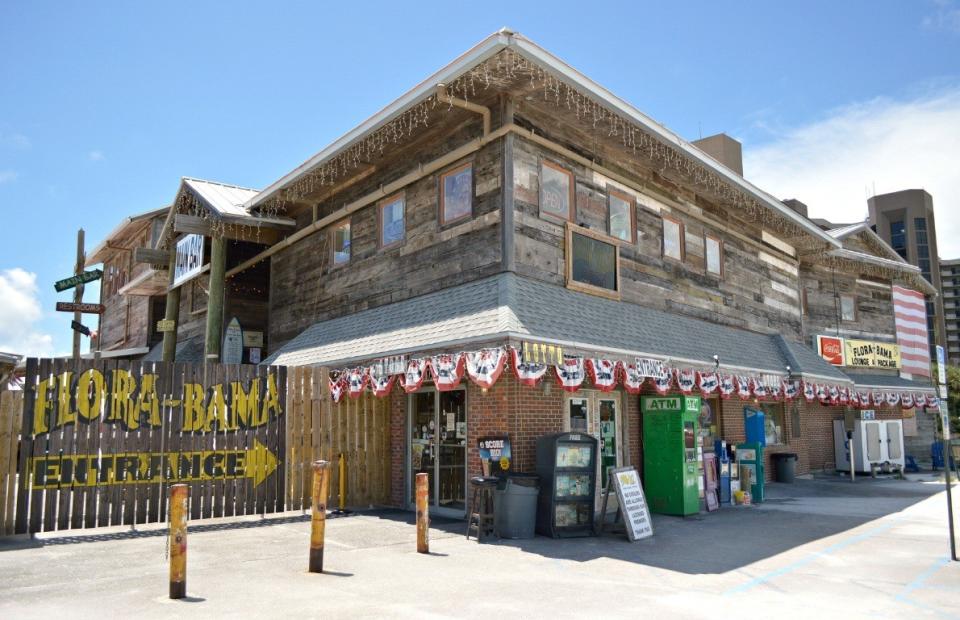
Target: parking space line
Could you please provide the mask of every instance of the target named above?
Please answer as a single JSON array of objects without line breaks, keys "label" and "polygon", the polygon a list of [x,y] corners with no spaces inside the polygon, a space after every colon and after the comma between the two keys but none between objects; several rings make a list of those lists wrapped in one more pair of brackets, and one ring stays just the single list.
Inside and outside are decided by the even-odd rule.
[{"label": "parking space line", "polygon": [[899,523],[902,519],[898,517],[885,524],[833,544],[822,550],[813,552],[805,557],[752,579],[740,585],[727,590],[723,596],[738,594],[770,581],[776,578],[792,572],[816,560],[830,555],[845,548],[883,533],[889,530]]}]

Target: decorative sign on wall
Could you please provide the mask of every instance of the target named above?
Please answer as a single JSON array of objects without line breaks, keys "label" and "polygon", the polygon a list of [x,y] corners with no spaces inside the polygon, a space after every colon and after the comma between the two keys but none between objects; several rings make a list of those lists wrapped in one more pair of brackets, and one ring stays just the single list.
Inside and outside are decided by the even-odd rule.
[{"label": "decorative sign on wall", "polygon": [[243,332],[243,347],[263,347],[263,331],[256,331],[248,330]]},{"label": "decorative sign on wall", "polygon": [[841,366],[845,365],[844,350],[844,338],[821,335],[816,335],[816,345],[818,353],[821,357],[833,365],[837,366]]},{"label": "decorative sign on wall", "polygon": [[505,436],[501,437],[487,437],[478,439],[478,450],[484,476],[497,475],[510,469],[511,463],[511,443],[508,437]]},{"label": "decorative sign on wall", "polygon": [[204,256],[204,236],[199,234],[187,234],[176,243],[176,255],[173,286],[177,286],[198,274],[202,271]]},{"label": "decorative sign on wall", "polygon": [[866,368],[899,369],[901,364],[900,346],[896,344],[872,341],[846,339],[844,343],[844,354],[846,365],[850,367]]},{"label": "decorative sign on wall", "polygon": [[233,317],[228,324],[224,334],[223,346],[221,354],[221,361],[225,364],[238,364],[242,363],[243,355],[243,332],[240,324],[237,318]]},{"label": "decorative sign on wall", "polygon": [[665,365],[662,360],[647,358],[635,358],[635,366],[636,372],[639,376],[653,378],[661,376],[664,372]]},{"label": "decorative sign on wall", "polygon": [[57,302],[56,307],[56,311],[67,312],[78,312],[92,314],[102,314],[104,310],[103,304],[89,303],[61,302]]},{"label": "decorative sign on wall", "polygon": [[167,319],[157,320],[156,327],[156,331],[162,333],[171,332],[175,331],[175,327],[176,325],[175,321]]}]

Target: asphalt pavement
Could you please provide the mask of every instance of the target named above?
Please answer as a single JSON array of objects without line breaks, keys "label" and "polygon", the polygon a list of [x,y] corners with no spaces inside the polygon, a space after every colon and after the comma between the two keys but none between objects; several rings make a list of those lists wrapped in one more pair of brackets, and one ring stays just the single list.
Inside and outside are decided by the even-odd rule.
[{"label": "asphalt pavement", "polygon": [[[389,509],[327,520],[325,574],[307,573],[310,518],[298,513],[263,519],[247,518],[192,523],[189,538],[187,600],[167,599],[166,531],[160,528],[111,529],[0,540],[0,618],[32,618],[68,614],[70,618],[138,617],[149,618],[291,617],[342,618],[491,618],[645,617],[710,618],[775,614],[779,618],[960,618],[960,563],[949,561],[944,483],[926,474],[905,481],[860,479],[855,483],[833,476],[769,486],[766,503],[684,518],[654,515],[654,537],[631,544],[620,534],[561,540],[543,538],[482,544],[464,539],[464,522],[435,518],[431,526],[430,555],[416,554],[413,515]],[[960,510],[960,487],[955,487],[954,500]]]}]

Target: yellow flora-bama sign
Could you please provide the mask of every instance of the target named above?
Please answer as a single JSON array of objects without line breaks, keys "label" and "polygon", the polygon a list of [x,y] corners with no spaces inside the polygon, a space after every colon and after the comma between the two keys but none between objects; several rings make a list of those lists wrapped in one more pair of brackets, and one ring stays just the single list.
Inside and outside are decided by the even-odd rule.
[{"label": "yellow flora-bama sign", "polygon": [[68,454],[39,457],[29,459],[30,489],[53,489],[69,487],[83,487],[136,483],[183,483],[208,480],[251,479],[255,488],[277,469],[278,459],[268,448],[255,439],[252,448],[236,450],[209,450],[182,452],[103,454],[72,455]]},{"label": "yellow flora-bama sign", "polygon": [[901,365],[900,347],[896,344],[872,341],[846,339],[844,342],[846,366],[850,367],[869,368],[898,369]]}]

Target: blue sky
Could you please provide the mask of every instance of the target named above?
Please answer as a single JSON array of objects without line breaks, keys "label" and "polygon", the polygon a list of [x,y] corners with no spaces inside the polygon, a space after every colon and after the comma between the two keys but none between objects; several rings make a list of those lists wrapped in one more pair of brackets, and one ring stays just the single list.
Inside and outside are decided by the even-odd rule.
[{"label": "blue sky", "polygon": [[811,214],[851,220],[863,218],[865,192],[927,186],[937,205],[942,256],[960,255],[956,162],[960,157],[960,2],[947,0],[814,2],[698,2],[550,3],[548,11],[535,3],[342,3],[327,7],[315,2],[227,3],[34,2],[0,1],[0,207],[5,217],[0,240],[0,349],[26,353],[61,353],[70,349],[69,315],[55,313],[53,281],[71,273],[77,227],[85,227],[90,249],[126,215],[163,206],[173,198],[180,176],[194,176],[254,187],[266,186],[496,29],[506,25],[529,37],[688,139],[724,131],[744,142],[746,176],[780,197],[798,197],[811,204]]}]

